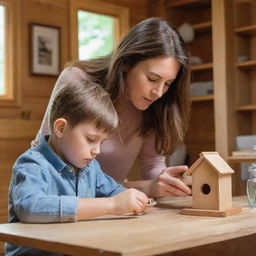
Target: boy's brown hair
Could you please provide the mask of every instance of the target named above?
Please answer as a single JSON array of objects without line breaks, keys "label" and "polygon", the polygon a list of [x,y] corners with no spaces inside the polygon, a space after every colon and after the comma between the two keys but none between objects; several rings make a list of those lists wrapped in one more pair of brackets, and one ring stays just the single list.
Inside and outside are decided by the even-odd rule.
[{"label": "boy's brown hair", "polygon": [[49,119],[49,124],[51,132],[53,132],[53,125],[56,119],[61,118],[65,118],[68,122],[71,128],[72,128],[82,122],[87,121],[95,123],[97,129],[102,130],[108,133],[112,132],[118,125],[118,117],[109,95],[101,86],[97,84],[90,81],[84,80],[78,80],[76,81],[72,81],[67,84],[61,86],[56,93],[50,110]]}]

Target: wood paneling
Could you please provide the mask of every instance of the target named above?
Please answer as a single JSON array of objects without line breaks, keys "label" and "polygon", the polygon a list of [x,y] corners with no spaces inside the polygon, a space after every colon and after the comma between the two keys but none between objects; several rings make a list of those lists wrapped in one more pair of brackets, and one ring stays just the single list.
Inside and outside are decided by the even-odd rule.
[{"label": "wood paneling", "polygon": [[[39,127],[40,123],[39,121],[26,121],[19,119],[0,119],[0,174],[0,195],[1,199],[0,210],[0,223],[4,223],[7,222],[8,196],[8,191],[12,169],[12,167],[17,157],[29,148],[31,140],[33,139]],[[0,254],[1,252],[1,244],[0,245]]]},{"label": "wood paneling", "polygon": [[105,2],[111,3],[127,7],[130,9],[130,25],[133,26],[136,24],[149,16],[149,7],[148,0],[139,0],[141,1],[135,0],[105,0]]}]

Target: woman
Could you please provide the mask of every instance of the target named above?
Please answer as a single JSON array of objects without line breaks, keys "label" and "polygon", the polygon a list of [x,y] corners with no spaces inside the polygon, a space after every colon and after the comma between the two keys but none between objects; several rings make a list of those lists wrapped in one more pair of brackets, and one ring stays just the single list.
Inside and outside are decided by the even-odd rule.
[{"label": "woman", "polygon": [[136,158],[140,159],[142,181],[124,183],[128,187],[135,187],[142,190],[149,196],[159,197],[166,196],[186,196],[192,192],[184,183],[182,174],[187,170],[187,166],[171,167],[167,168],[165,164],[165,155],[172,153],[176,146],[182,142],[187,129],[190,108],[189,95],[189,81],[190,77],[189,60],[184,43],[177,31],[161,18],[150,18],[141,22],[131,29],[113,52],[109,56],[87,61],[78,61],[70,64],[62,73],[57,81],[47,108],[40,131],[32,145],[36,145],[39,141],[40,137],[49,133],[48,122],[48,114],[56,89],[66,84],[71,80],[88,79],[101,85],[109,93],[119,115],[120,123],[119,130],[112,134],[102,145],[100,154],[97,158],[105,172],[121,183],[131,168]]}]

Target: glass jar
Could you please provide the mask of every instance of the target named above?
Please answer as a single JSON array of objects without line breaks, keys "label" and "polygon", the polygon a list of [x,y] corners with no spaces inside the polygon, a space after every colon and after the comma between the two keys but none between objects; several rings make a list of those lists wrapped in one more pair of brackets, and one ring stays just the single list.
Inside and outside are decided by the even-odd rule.
[{"label": "glass jar", "polygon": [[247,195],[249,203],[249,206],[253,208],[256,208],[256,163],[254,163],[250,165],[248,170],[249,172],[249,177],[247,181]]}]

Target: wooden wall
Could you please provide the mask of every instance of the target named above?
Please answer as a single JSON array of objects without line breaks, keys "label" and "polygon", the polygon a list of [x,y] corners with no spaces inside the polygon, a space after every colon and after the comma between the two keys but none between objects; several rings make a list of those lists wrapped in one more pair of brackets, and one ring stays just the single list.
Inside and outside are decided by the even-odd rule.
[{"label": "wooden wall", "polygon": [[[0,199],[0,223],[7,222],[7,202],[9,182],[13,163],[20,154],[30,147],[30,143],[36,134],[39,127],[53,87],[56,81],[56,77],[40,76],[31,76],[29,73],[29,23],[31,22],[60,27],[61,31],[61,69],[67,61],[70,61],[70,47],[69,28],[69,0],[19,0],[19,29],[18,33],[20,45],[16,45],[20,50],[19,54],[20,58],[16,59],[18,63],[18,69],[15,73],[18,83],[21,101],[19,106],[11,108],[3,107],[0,108]],[[148,17],[148,0],[104,0],[107,2],[124,6],[130,8],[130,24],[131,26]]]},{"label": "wooden wall", "polygon": [[129,8],[130,12],[130,26],[133,26],[144,19],[148,18],[149,14],[149,5],[148,0],[108,0],[104,0],[104,2],[115,4]]}]

